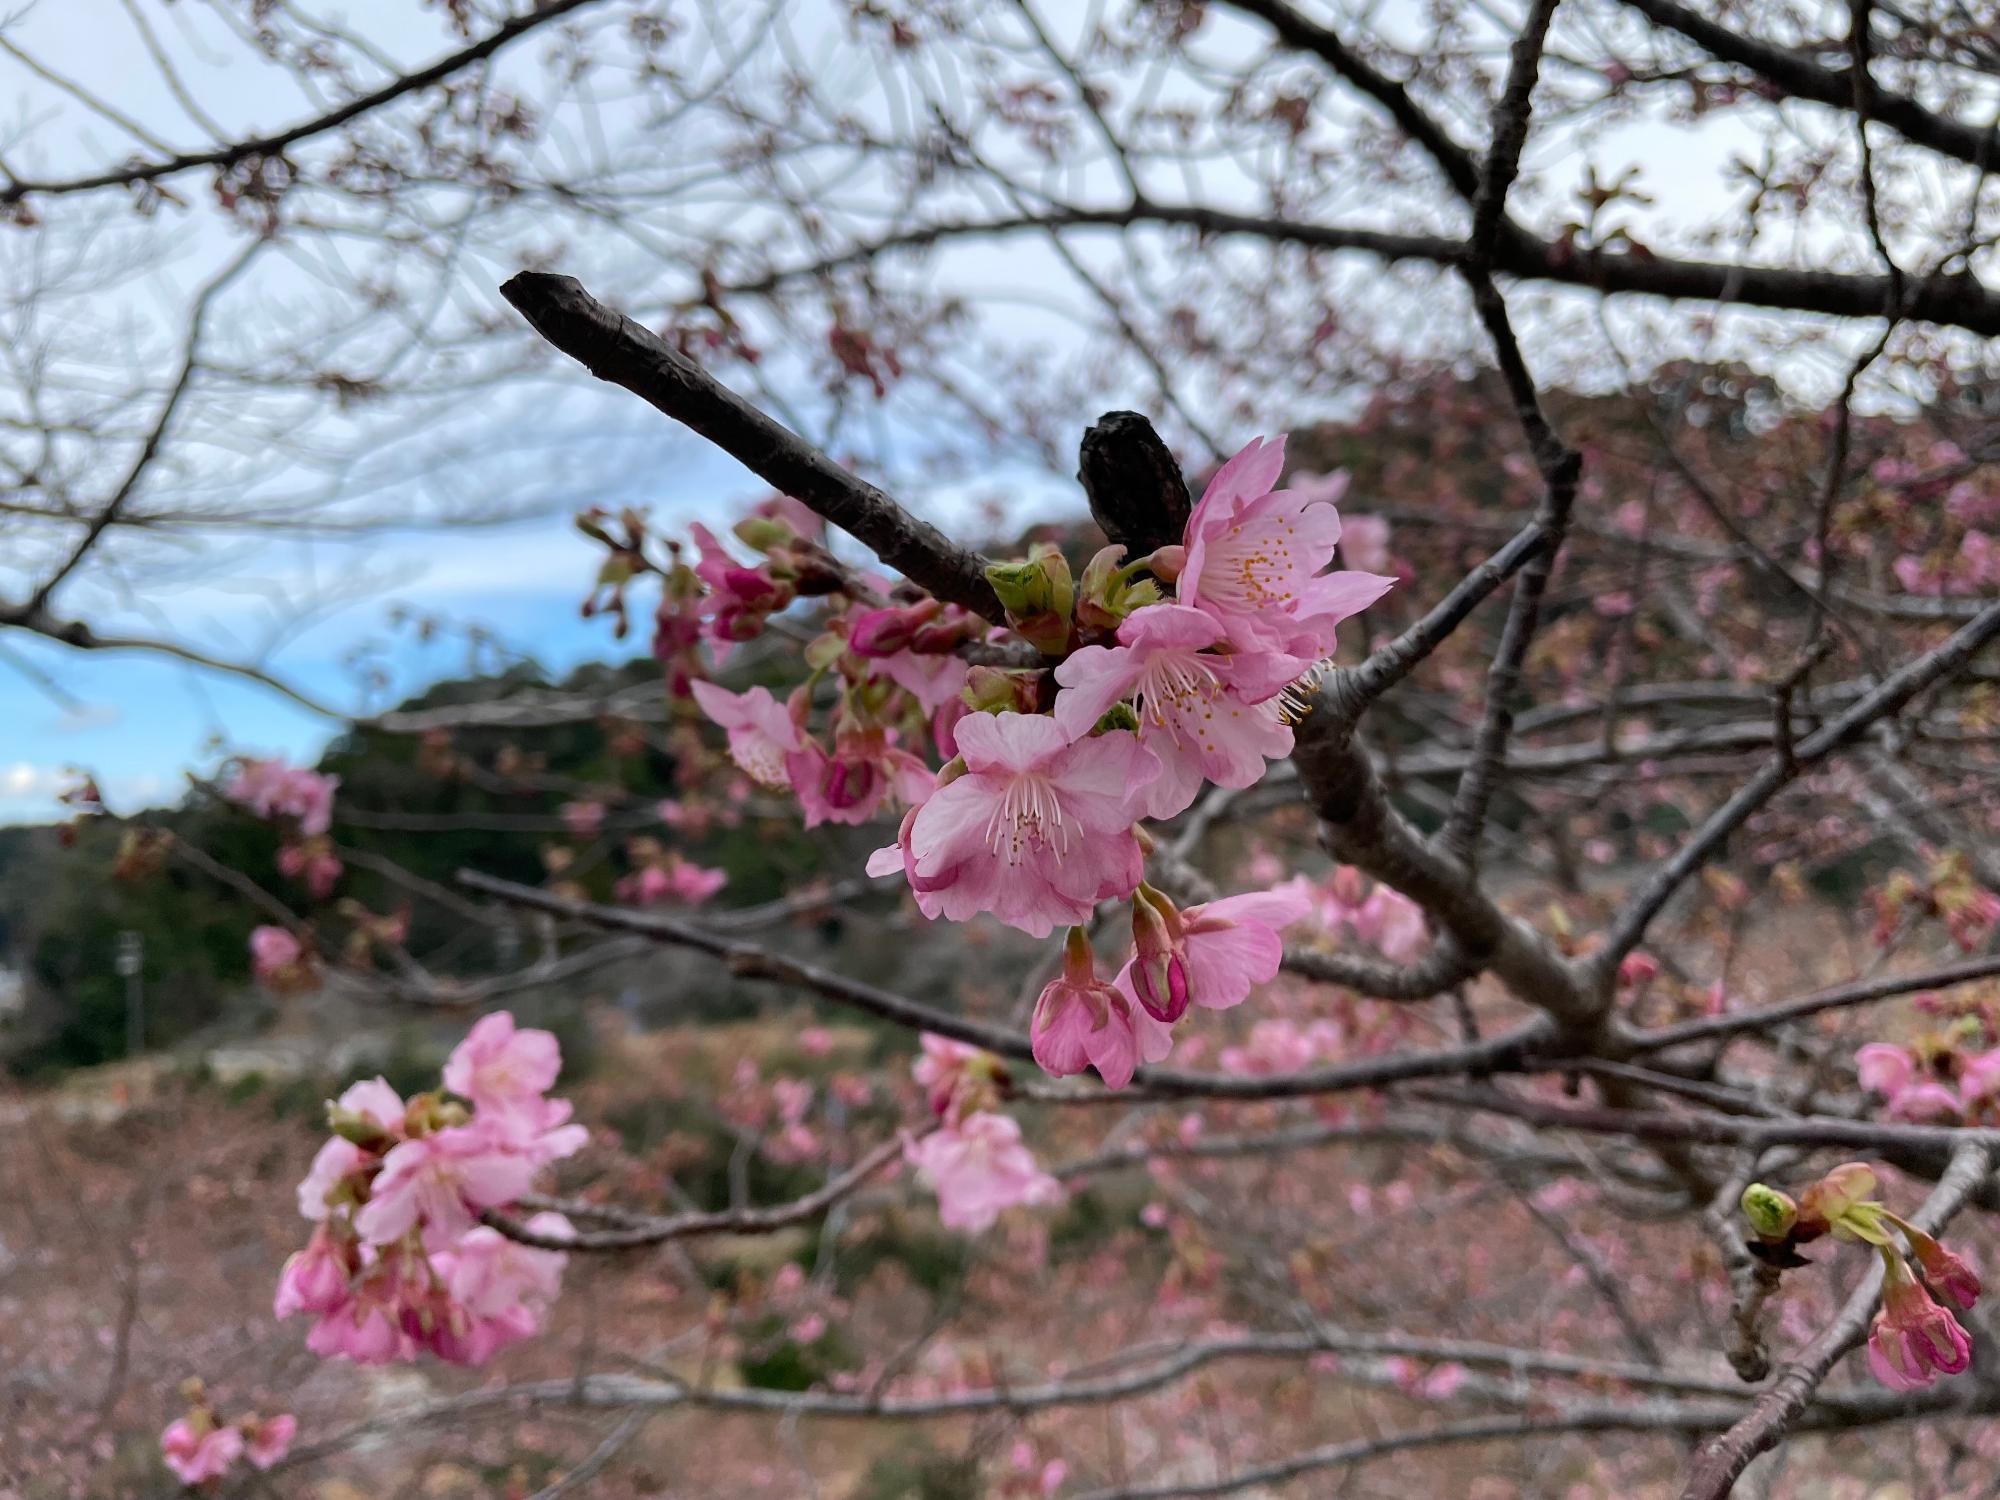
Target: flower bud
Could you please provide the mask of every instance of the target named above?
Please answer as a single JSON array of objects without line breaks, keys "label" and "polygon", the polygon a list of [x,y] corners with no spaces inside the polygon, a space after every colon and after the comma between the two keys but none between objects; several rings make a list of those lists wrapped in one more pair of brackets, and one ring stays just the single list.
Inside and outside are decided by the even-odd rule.
[{"label": "flower bud", "polygon": [[909,606],[887,606],[869,610],[855,617],[849,625],[848,647],[860,656],[877,658],[891,656],[910,649],[920,628],[938,614],[943,606],[934,598]]},{"label": "flower bud", "polygon": [[377,1149],[389,1140],[389,1133],[370,1116],[362,1112],[342,1109],[330,1103],[328,1107],[328,1127],[331,1133],[364,1149]]},{"label": "flower bud", "polygon": [[827,632],[818,636],[805,647],[804,656],[807,665],[815,671],[824,671],[834,666],[847,651],[848,643],[837,635]]},{"label": "flower bud", "polygon": [[1038,671],[1018,671],[976,665],[969,668],[966,687],[961,697],[971,710],[994,713],[1011,712],[1032,713],[1038,708]]},{"label": "flower bud", "polygon": [[1058,548],[1045,542],[1032,547],[1027,561],[989,565],[985,573],[1007,613],[1009,625],[1046,655],[1061,654],[1068,642],[1075,599],[1074,583],[1067,562]]},{"label": "flower bud", "polygon": [[753,515],[737,522],[733,529],[734,535],[754,551],[764,553],[787,545],[798,539],[790,526],[777,519]]},{"label": "flower bud", "polygon": [[1161,594],[1158,585],[1149,579],[1132,579],[1128,570],[1118,567],[1126,550],[1121,544],[1100,549],[1086,566],[1078,587],[1076,618],[1079,625],[1088,629],[1111,630],[1136,609],[1160,602]]},{"label": "flower bud", "polygon": [[1909,1242],[1926,1280],[1940,1297],[1961,1310],[1971,1310],[1983,1289],[1978,1275],[1968,1263],[1928,1233],[1900,1219],[1893,1219]]},{"label": "flower bud", "polygon": [[1850,1163],[1834,1168],[1805,1190],[1799,1201],[1799,1228],[1815,1235],[1830,1230],[1840,1236],[1882,1246],[1891,1242],[1883,1221],[1884,1207],[1872,1199],[1878,1182],[1873,1169],[1863,1163]]},{"label": "flower bud", "polygon": [[1790,1233],[1798,1218],[1798,1204],[1788,1195],[1761,1183],[1752,1183],[1744,1189],[1740,1201],[1743,1214],[1753,1230],[1761,1239],[1782,1240]]},{"label": "flower bud", "polygon": [[1162,1023],[1173,1024],[1185,1013],[1191,1000],[1184,929],[1177,908],[1164,894],[1142,882],[1132,901],[1132,927],[1135,953],[1131,974],[1134,992],[1147,1012]]}]

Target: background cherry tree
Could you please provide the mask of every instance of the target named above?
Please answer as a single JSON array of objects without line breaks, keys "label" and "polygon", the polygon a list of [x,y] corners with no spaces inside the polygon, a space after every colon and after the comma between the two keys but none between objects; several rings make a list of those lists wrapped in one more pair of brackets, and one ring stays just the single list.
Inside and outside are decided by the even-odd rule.
[{"label": "background cherry tree", "polygon": [[[343,734],[316,768],[223,744],[177,811],[121,817],[80,777],[70,868],[158,891],[226,931],[282,1024],[340,1001],[445,1020],[455,1045],[409,1077],[332,1079],[324,1130],[265,1122],[254,1170],[228,1107],[193,1087],[117,1144],[125,1229],[53,1276],[104,1329],[0,1451],[13,1484],[277,1486],[454,1438],[524,1494],[631,1485],[696,1451],[691,1491],[1199,1496],[1342,1484],[1494,1494],[1979,1492],[1997,1400],[1978,1279],[2000,1096],[1996,703],[2000,525],[1988,359],[1996,55],[1980,18],[1957,7],[1579,0],[1508,7],[1215,4],[447,4],[353,30],[292,3],[126,4],[112,18],[146,58],[160,122],[21,17],[0,24],[3,61],[62,105],[0,140],[7,365],[0,419],[0,640],[60,698],[44,649],[157,653],[313,707]],[[642,668],[390,702],[370,662],[347,700],[176,619],[176,600],[224,579],[271,596],[272,644],[369,574],[301,591],[294,559],[553,508],[570,508],[603,561],[576,593]],[[5,1172],[6,1240],[53,1247],[66,1180],[89,1213],[92,1142],[49,1142],[25,1105]],[[233,1270],[257,1295],[178,1340],[153,1331],[214,1303],[177,1197],[298,1209]],[[592,996],[636,968],[685,1011],[719,985],[755,987],[770,1026],[631,1029]],[[730,1143],[717,1173],[613,1122],[639,1107],[695,1112]],[[695,495],[665,458],[677,422],[755,477]],[[1007,500],[1075,474],[1070,515],[1035,526]],[[168,248],[201,273],[163,319],[151,273]],[[553,732],[591,737],[581,775],[525,746]],[[482,1371],[397,1395],[379,1368]],[[478,833],[460,869],[414,842]],[[466,631],[481,651],[523,647],[495,620]]]}]

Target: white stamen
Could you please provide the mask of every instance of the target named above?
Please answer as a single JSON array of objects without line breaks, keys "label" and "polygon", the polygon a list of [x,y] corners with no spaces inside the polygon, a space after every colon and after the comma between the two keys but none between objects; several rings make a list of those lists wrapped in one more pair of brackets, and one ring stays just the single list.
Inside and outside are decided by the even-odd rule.
[{"label": "white stamen", "polygon": [[1059,796],[1043,775],[1030,772],[1015,775],[989,820],[985,837],[992,852],[1004,856],[1010,865],[1018,865],[1031,849],[1050,848],[1059,856],[1067,852],[1069,833]]}]

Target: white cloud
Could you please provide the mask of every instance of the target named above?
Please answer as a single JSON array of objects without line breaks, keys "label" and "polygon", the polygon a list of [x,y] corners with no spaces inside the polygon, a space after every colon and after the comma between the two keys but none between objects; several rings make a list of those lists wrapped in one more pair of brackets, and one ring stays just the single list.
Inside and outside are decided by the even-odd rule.
[{"label": "white cloud", "polygon": [[32,798],[53,798],[66,782],[66,774],[59,768],[35,765],[28,762],[18,762],[0,769],[0,798],[12,800],[24,800]]}]

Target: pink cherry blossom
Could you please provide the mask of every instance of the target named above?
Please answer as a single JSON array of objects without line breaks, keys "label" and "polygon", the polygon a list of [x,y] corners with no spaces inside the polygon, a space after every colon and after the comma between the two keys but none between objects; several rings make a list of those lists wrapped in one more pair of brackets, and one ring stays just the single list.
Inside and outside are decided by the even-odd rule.
[{"label": "pink cherry blossom", "polygon": [[348,1087],[333,1103],[333,1110],[338,1114],[358,1117],[372,1124],[384,1134],[400,1136],[404,1131],[405,1103],[385,1079],[378,1075],[375,1079],[358,1081]]},{"label": "pink cherry blossom", "polygon": [[441,1074],[446,1088],[471,1102],[482,1112],[539,1114],[538,1106],[561,1072],[560,1047],[554,1035],[544,1029],[518,1028],[511,1013],[499,1011],[479,1019],[451,1052]]},{"label": "pink cherry blossom", "polygon": [[354,1216],[355,1229],[365,1240],[378,1245],[393,1243],[414,1228],[420,1228],[426,1248],[441,1248],[473,1228],[479,1211],[512,1203],[529,1190],[538,1164],[532,1156],[513,1150],[498,1132],[476,1125],[447,1128],[403,1142],[390,1150],[370,1188],[369,1199]]},{"label": "pink cherry blossom", "polygon": [[1923,1123],[1955,1120],[1961,1113],[1962,1098],[1923,1067],[1919,1059],[1907,1049],[1884,1043],[1870,1043],[1856,1050],[1857,1075],[1863,1087],[1885,1097],[1887,1117],[1900,1121]]},{"label": "pink cherry blossom", "polygon": [[[2000,1099],[2000,1047],[1962,1059],[1958,1076],[1958,1085],[1965,1109],[1969,1111],[1979,1104]],[[1863,1075],[1863,1085],[1873,1087]],[[1865,1046],[1860,1052],[1871,1050]]]},{"label": "pink cherry blossom", "polygon": [[1938,1123],[1956,1120],[1961,1112],[1959,1096],[1950,1088],[1939,1082],[1925,1079],[1902,1091],[1889,1102],[1888,1114],[1891,1119],[1911,1123]]},{"label": "pink cherry blossom", "polygon": [[785,758],[803,749],[800,728],[790,709],[776,700],[767,688],[756,686],[738,695],[709,682],[696,680],[691,685],[692,694],[705,715],[726,732],[730,756],[744,773],[761,785],[775,789],[789,786]]},{"label": "pink cherry blossom", "polygon": [[897,747],[893,734],[880,729],[838,733],[832,755],[815,739],[805,739],[800,749],[784,756],[784,772],[800,801],[807,829],[826,822],[853,825],[868,822],[890,799],[913,806],[925,801],[935,780],[932,772],[915,756]]},{"label": "pink cherry blossom", "polygon": [[1222,655],[1211,650],[1225,641],[1225,626],[1214,617],[1182,605],[1161,604],[1136,610],[1119,626],[1117,647],[1085,646],[1057,666],[1055,678],[1064,689],[1054,704],[1056,721],[1071,739],[1085,735],[1115,703],[1130,700],[1140,721],[1139,738],[1162,766],[1143,803],[1146,817],[1171,818],[1191,804],[1205,779],[1227,788],[1244,788],[1263,778],[1266,761],[1289,754],[1294,740],[1278,695],[1312,663],[1270,653]]},{"label": "pink cherry blossom", "polygon": [[847,622],[848,648],[859,656],[870,658],[887,658],[909,651],[920,629],[937,616],[944,606],[937,599],[926,599],[910,605],[888,605],[862,611],[851,616]]},{"label": "pink cherry blossom", "polygon": [[1885,1043],[1869,1043],[1858,1049],[1855,1058],[1859,1083],[1867,1090],[1891,1098],[1910,1085],[1916,1074],[1916,1060],[1905,1048]]},{"label": "pink cherry blossom", "polygon": [[297,1432],[298,1422],[294,1414],[283,1413],[269,1418],[250,1419],[243,1424],[246,1438],[245,1455],[253,1466],[260,1470],[268,1470],[285,1457]]},{"label": "pink cherry blossom", "polygon": [[1162,1060],[1172,1048],[1171,1028],[1148,1014],[1131,994],[1099,978],[1086,931],[1073,926],[1066,941],[1064,968],[1038,998],[1031,1027],[1032,1048],[1037,1063],[1052,1076],[1070,1076],[1092,1066],[1108,1088],[1121,1089],[1127,1086],[1140,1063]]},{"label": "pink cherry blossom", "polygon": [[[478,1366],[508,1345],[537,1333],[545,1311],[559,1294],[566,1254],[519,1244],[484,1225],[469,1231],[449,1248],[432,1254],[429,1261],[443,1292],[444,1306],[427,1342],[435,1353],[453,1363]],[[544,1212],[528,1220],[526,1228],[542,1236],[569,1236],[574,1229],[563,1215]]]},{"label": "pink cherry blossom", "polygon": [[983,1049],[929,1032],[920,1034],[921,1054],[912,1065],[912,1076],[924,1088],[931,1113],[941,1119],[955,1112],[955,1104],[977,1088],[985,1077],[990,1076],[995,1059]]},{"label": "pink cherry blossom", "polygon": [[249,944],[253,971],[259,980],[275,988],[284,989],[296,984],[303,967],[304,946],[300,939],[287,928],[273,925],[262,925],[253,930]]},{"label": "pink cherry blossom", "polygon": [[688,529],[703,554],[693,571],[710,590],[702,611],[712,616],[708,635],[718,646],[719,660],[732,644],[754,638],[761,631],[768,616],[789,607],[796,594],[791,580],[777,577],[767,567],[750,567],[739,563],[707,528],[696,522]]},{"label": "pink cherry blossom", "polygon": [[283,759],[246,759],[223,789],[222,796],[243,806],[262,819],[292,819],[301,834],[311,837],[326,834],[331,824],[331,808],[340,778],[323,775],[310,769],[289,767]]},{"label": "pink cherry blossom", "polygon": [[1339,865],[1325,882],[1315,883],[1302,876],[1287,882],[1282,889],[1308,898],[1314,916],[1330,933],[1348,932],[1397,963],[1408,963],[1419,957],[1429,944],[1429,931],[1421,906],[1380,882],[1372,886],[1358,868]]},{"label": "pink cherry blossom", "polygon": [[1868,1366],[1879,1382],[1893,1390],[1906,1391],[1931,1386],[1939,1375],[1962,1373],[1970,1365],[1970,1341],[1951,1313],[1933,1300],[1899,1254],[1888,1253],[1881,1307],[1873,1320],[1868,1345]]},{"label": "pink cherry blossom", "polygon": [[906,822],[897,849],[880,851],[868,866],[871,874],[903,867],[919,906],[927,916],[959,921],[984,913],[1039,938],[1059,925],[1086,921],[1098,900],[1129,895],[1138,886],[1143,860],[1131,827],[1135,797],[1158,773],[1157,763],[1128,731],[1117,731],[1072,742],[1054,719],[1013,713],[967,715],[956,731],[966,772],[938,788]]},{"label": "pink cherry blossom", "polygon": [[1384,1363],[1391,1378],[1399,1387],[1411,1394],[1434,1400],[1447,1400],[1462,1387],[1468,1375],[1466,1367],[1454,1361],[1443,1362],[1425,1370],[1415,1361],[1405,1356],[1393,1356]]},{"label": "pink cherry blossom", "polygon": [[1018,1123],[1006,1115],[976,1112],[954,1126],[943,1126],[907,1146],[904,1154],[923,1182],[938,1194],[940,1219],[946,1226],[977,1234],[992,1226],[1003,1210],[1018,1206],[1039,1206],[1062,1201],[1061,1184],[1041,1170],[1022,1141]]},{"label": "pink cherry blossom", "polygon": [[871,662],[872,671],[889,678],[913,697],[927,716],[935,715],[950,704],[962,702],[962,694],[967,684],[969,669],[965,661],[955,655],[902,652]]},{"label": "pink cherry blossom", "polygon": [[[1311,903],[1296,889],[1289,886],[1269,891],[1248,893],[1182,909],[1180,915],[1185,955],[1188,1001],[1210,1009],[1227,1009],[1241,1003],[1255,986],[1273,979],[1282,961],[1283,947],[1280,930],[1310,915]],[[1116,985],[1123,992],[1143,999],[1136,987],[1136,955],[1119,974]]]},{"label": "pink cherry blossom", "polygon": [[1225,1048],[1217,1058],[1224,1072],[1252,1076],[1284,1075],[1303,1071],[1315,1064],[1339,1056],[1344,1039],[1338,1026],[1324,1019],[1303,1024],[1279,1017],[1256,1021],[1244,1046]]},{"label": "pink cherry blossom", "polygon": [[647,906],[674,904],[692,906],[701,904],[712,898],[728,881],[723,870],[697,866],[670,853],[662,863],[648,865],[619,880],[617,888],[618,899],[630,905]]},{"label": "pink cherry blossom", "polygon": [[404,1313],[412,1291],[419,1287],[428,1290],[430,1274],[427,1264],[398,1252],[386,1257],[364,1246],[364,1266],[350,1283],[350,1295],[336,1306],[324,1311],[306,1335],[307,1348],[324,1358],[344,1358],[358,1364],[375,1365],[414,1357],[417,1347],[404,1328]]},{"label": "pink cherry blossom", "polygon": [[1624,956],[1620,961],[1617,972],[1618,983],[1625,988],[1640,988],[1649,984],[1661,974],[1661,965],[1656,957],[1642,949],[1635,949]]},{"label": "pink cherry blossom", "polygon": [[1370,574],[1381,574],[1391,566],[1390,548],[1391,528],[1388,521],[1379,516],[1351,514],[1344,518],[1340,547],[1343,560],[1354,568]]},{"label": "pink cherry blossom", "polygon": [[1357,571],[1324,572],[1343,533],[1338,510],[1319,494],[1271,489],[1283,470],[1284,438],[1269,442],[1256,438],[1217,471],[1191,515],[1186,534],[1186,560],[1178,582],[1178,599],[1210,614],[1223,624],[1233,645],[1316,662],[1332,655],[1337,624],[1373,604],[1396,582],[1393,578]]},{"label": "pink cherry blossom", "polygon": [[300,1216],[313,1221],[326,1219],[328,1212],[327,1200],[351,1179],[358,1179],[375,1160],[372,1155],[346,1139],[334,1137],[324,1143],[315,1156],[307,1175],[296,1190]]},{"label": "pink cherry blossom", "polygon": [[198,1485],[220,1477],[244,1452],[243,1436],[233,1427],[215,1426],[204,1412],[195,1417],[176,1420],[162,1432],[160,1440],[163,1458],[167,1466],[184,1484]]},{"label": "pink cherry blossom", "polygon": [[356,1264],[352,1247],[335,1238],[323,1224],[315,1230],[306,1248],[289,1257],[282,1268],[273,1306],[274,1316],[283,1319],[295,1313],[325,1314],[344,1303]]},{"label": "pink cherry blossom", "polygon": [[1192,1000],[1185,928],[1179,911],[1166,896],[1143,883],[1133,898],[1131,909],[1134,953],[1124,976],[1127,989],[1156,1021],[1171,1025],[1179,1020]]},{"label": "pink cherry blossom", "polygon": [[1353,917],[1353,930],[1358,938],[1372,945],[1386,958],[1398,963],[1411,963],[1429,947],[1428,927],[1422,908],[1413,900],[1379,882]]},{"label": "pink cherry blossom", "polygon": [[314,900],[327,900],[344,872],[343,863],[320,840],[306,843],[288,843],[278,850],[277,863],[280,871],[288,877],[300,881]]},{"label": "pink cherry blossom", "polygon": [[1959,1310],[1970,1310],[1976,1303],[1983,1289],[1979,1276],[1970,1264],[1934,1237],[1913,1225],[1898,1221],[1922,1270],[1924,1279],[1936,1293]]}]

